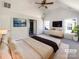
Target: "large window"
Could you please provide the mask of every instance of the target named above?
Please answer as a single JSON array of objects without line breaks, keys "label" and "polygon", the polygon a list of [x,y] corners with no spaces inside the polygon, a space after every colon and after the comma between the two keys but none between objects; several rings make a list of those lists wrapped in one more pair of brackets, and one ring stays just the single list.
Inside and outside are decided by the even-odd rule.
[{"label": "large window", "polygon": [[72,30],[77,23],[77,18],[73,19],[66,19],[64,22],[64,27],[65,33],[72,33]]},{"label": "large window", "polygon": [[46,20],[44,22],[44,26],[45,30],[51,29],[50,28],[50,21]]}]

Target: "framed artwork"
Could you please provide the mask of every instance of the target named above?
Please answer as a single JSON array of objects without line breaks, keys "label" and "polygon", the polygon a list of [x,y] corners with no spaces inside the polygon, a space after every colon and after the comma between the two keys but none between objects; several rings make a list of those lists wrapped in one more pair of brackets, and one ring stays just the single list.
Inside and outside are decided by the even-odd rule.
[{"label": "framed artwork", "polygon": [[26,27],[26,23],[27,23],[26,19],[18,18],[13,18],[13,27]]}]

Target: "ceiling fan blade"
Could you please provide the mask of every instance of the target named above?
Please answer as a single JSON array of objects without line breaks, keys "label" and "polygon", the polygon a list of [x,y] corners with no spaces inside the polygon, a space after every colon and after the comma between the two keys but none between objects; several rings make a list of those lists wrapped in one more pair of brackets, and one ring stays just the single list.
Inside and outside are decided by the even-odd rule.
[{"label": "ceiling fan blade", "polygon": [[46,0],[41,1],[44,3],[46,3]]},{"label": "ceiling fan blade", "polygon": [[34,4],[40,4],[42,3],[37,3],[37,2]]},{"label": "ceiling fan blade", "polygon": [[54,2],[49,2],[51,3],[44,3],[47,4],[54,4]]}]

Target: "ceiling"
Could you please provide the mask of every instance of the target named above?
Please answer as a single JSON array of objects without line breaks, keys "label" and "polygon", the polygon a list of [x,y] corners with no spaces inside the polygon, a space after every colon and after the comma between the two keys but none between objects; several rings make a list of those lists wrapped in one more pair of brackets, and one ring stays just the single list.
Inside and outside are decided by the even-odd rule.
[{"label": "ceiling", "polygon": [[74,9],[78,11],[79,11],[79,0],[60,0],[61,2]]},{"label": "ceiling", "polygon": [[38,8],[39,7],[40,6],[34,3],[37,2],[41,2],[43,0],[29,0],[29,1],[33,6],[39,9],[42,13],[43,12],[54,9],[61,7],[65,8],[69,7],[75,10],[79,11],[79,6],[78,8],[79,4],[79,0],[47,0],[47,2],[54,2],[54,4],[50,5],[48,5],[48,9],[42,8]]},{"label": "ceiling", "polygon": [[[28,15],[31,15],[35,17],[41,18],[45,12],[46,13],[46,12],[49,13],[49,12],[52,12],[54,10],[58,9],[58,8],[64,8],[67,9],[68,8],[69,9],[69,8],[73,10],[76,10],[79,11],[79,7],[78,6],[79,6],[79,0],[46,0],[47,2],[54,2],[54,4],[51,5],[48,5],[48,9],[45,9],[45,8],[38,8],[41,5],[35,4],[35,2],[41,2],[42,0],[17,0],[15,2],[17,1],[17,2],[21,2],[19,4],[17,4],[17,7],[15,8],[16,11],[16,8],[19,10],[21,10],[22,12],[26,14],[27,13]],[[21,4],[22,1],[25,1]],[[20,9],[17,8],[19,6]],[[26,13],[22,11],[26,11]],[[11,0],[11,1],[14,1],[14,0]],[[22,7],[21,9],[20,6]],[[23,6],[25,6],[24,8]],[[8,0],[9,1],[9,0]],[[15,5],[15,4],[14,4]],[[20,6],[19,6],[20,5]],[[25,5],[26,5],[26,6]]]},{"label": "ceiling", "polygon": [[[2,3],[2,1],[6,1],[11,3],[12,4],[12,8],[8,10],[15,12],[21,13],[27,15],[29,15],[40,18],[44,15],[43,14],[47,12],[47,13],[51,12],[50,13],[54,10],[57,10],[59,7],[59,9],[63,8],[66,9],[70,9],[74,10],[79,11],[79,6],[78,8],[79,4],[79,0],[45,0],[48,2],[54,2],[54,4],[50,5],[48,5],[48,9],[42,8],[38,8],[40,5],[35,4],[35,2],[40,2],[43,0],[0,0],[0,3]],[[4,9],[3,7],[2,11]],[[6,10],[5,8],[4,12]],[[7,13],[8,13],[8,12],[7,11]]]}]

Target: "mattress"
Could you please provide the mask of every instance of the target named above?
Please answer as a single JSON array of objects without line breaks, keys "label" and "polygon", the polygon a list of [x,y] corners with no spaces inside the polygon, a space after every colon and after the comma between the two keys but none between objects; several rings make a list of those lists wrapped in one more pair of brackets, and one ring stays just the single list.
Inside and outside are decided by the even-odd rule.
[{"label": "mattress", "polygon": [[54,42],[59,46],[61,42],[61,40],[57,38],[52,37],[48,35],[40,34],[42,35],[37,35],[37,36],[50,40]]},{"label": "mattress", "polygon": [[43,59],[47,59],[52,55],[53,57],[53,53],[54,49],[50,46],[38,41],[33,39],[34,38],[28,38],[24,40],[24,41],[32,47],[42,58]]}]

